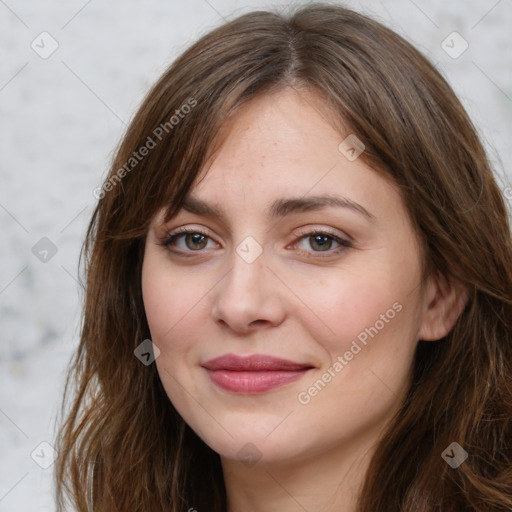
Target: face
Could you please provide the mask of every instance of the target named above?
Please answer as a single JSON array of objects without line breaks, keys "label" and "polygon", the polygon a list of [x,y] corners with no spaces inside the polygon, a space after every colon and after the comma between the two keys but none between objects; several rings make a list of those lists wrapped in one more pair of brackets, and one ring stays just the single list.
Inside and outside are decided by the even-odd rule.
[{"label": "face", "polygon": [[225,140],[209,166],[191,189],[188,204],[170,222],[163,224],[161,212],[154,218],[146,240],[142,277],[143,299],[153,342],[161,351],[155,363],[168,397],[189,426],[225,460],[259,459],[260,463],[295,462],[352,446],[377,435],[396,410],[408,387],[414,351],[422,324],[423,301],[419,247],[399,193],[393,183],[366,165],[341,143],[345,139],[325,120],[325,105],[317,96],[288,89],[250,101],[225,126]]}]

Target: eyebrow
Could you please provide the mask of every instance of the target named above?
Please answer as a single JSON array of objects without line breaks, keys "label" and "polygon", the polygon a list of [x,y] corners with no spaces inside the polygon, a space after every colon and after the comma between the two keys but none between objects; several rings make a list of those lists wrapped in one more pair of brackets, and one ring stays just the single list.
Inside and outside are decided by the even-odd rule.
[{"label": "eyebrow", "polygon": [[[298,213],[322,209],[327,207],[346,208],[356,212],[365,217],[369,222],[373,222],[376,217],[361,205],[347,198],[331,195],[317,195],[315,196],[307,196],[296,198],[282,198],[274,200],[271,205],[269,211],[269,216],[274,219],[282,218],[289,214]],[[184,199],[182,208],[190,213],[213,218],[217,218],[225,223],[226,220],[224,211],[219,207],[193,196],[189,195]]]}]

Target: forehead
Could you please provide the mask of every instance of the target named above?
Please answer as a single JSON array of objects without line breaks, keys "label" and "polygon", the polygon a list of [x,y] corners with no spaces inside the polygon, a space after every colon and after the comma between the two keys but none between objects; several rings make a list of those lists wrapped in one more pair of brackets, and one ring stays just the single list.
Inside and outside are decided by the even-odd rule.
[{"label": "forehead", "polygon": [[400,199],[389,180],[363,162],[361,158],[349,159],[339,146],[348,135],[334,128],[326,113],[327,105],[322,98],[287,88],[276,93],[256,98],[243,106],[224,125],[219,136],[220,143],[208,164],[203,169],[188,195],[215,204],[223,209],[233,205],[239,210],[245,208],[265,208],[272,215],[291,206],[278,201],[284,197],[297,198],[309,196],[337,196],[348,202],[363,204],[371,204],[377,210],[387,202],[395,202]]}]

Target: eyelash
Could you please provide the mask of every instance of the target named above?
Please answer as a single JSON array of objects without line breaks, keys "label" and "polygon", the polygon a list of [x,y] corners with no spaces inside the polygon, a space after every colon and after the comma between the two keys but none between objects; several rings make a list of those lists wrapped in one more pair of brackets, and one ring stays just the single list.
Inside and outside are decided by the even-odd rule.
[{"label": "eyelash", "polygon": [[[310,251],[305,251],[299,248],[298,252],[302,255],[313,258],[321,257],[327,257],[338,254],[349,248],[353,247],[352,243],[348,240],[341,238],[333,233],[325,230],[316,230],[299,235],[298,241],[320,235],[327,236],[340,245],[341,246],[333,250],[323,251],[313,251],[313,256]],[[210,238],[208,234],[196,228],[184,228],[180,228],[176,231],[170,234],[158,244],[167,248],[174,253],[184,257],[193,257],[197,253],[202,252],[202,249],[196,251],[188,250],[190,251],[174,250],[169,248],[174,245],[176,240],[186,234],[199,234],[204,236]],[[325,256],[321,255],[325,252]]]}]

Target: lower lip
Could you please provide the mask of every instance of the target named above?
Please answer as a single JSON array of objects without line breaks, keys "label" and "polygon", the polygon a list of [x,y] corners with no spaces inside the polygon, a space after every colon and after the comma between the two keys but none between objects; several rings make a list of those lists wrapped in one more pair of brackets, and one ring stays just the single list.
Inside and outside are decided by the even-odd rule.
[{"label": "lower lip", "polygon": [[219,387],[225,390],[245,394],[255,394],[265,392],[300,379],[309,369],[297,371],[248,371],[208,370],[207,371],[212,381]]}]

